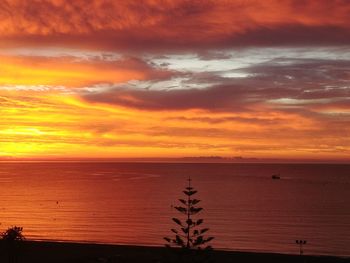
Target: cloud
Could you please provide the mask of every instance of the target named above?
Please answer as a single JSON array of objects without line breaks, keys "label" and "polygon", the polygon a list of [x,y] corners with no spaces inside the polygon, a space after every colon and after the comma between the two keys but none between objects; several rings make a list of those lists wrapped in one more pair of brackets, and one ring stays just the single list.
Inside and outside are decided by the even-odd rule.
[{"label": "cloud", "polygon": [[[225,111],[229,112],[242,111],[250,111],[257,108],[272,107],[282,110],[314,110],[310,105],[323,104],[344,104],[344,99],[350,98],[350,60],[302,59],[277,58],[262,63],[254,64],[248,67],[234,70],[245,73],[247,77],[223,77],[221,71],[191,73],[187,73],[179,83],[179,87],[167,89],[164,85],[163,89],[152,89],[151,83],[147,89],[122,84],[105,90],[97,90],[90,92],[84,92],[80,95],[88,101],[147,110],[175,110],[198,109],[213,111]],[[192,88],[180,87],[192,84]]]},{"label": "cloud", "polygon": [[[308,100],[312,102],[313,100],[326,99],[331,102],[333,99],[350,97],[350,60],[310,59],[301,59],[279,58],[244,69],[247,73],[251,74],[254,78],[264,83],[269,82],[271,86],[278,88],[281,92],[276,91],[271,98],[286,98],[300,100]],[[284,90],[288,92],[283,94]]]},{"label": "cloud", "polygon": [[158,68],[151,64],[138,58],[132,57],[125,57],[118,60],[105,60],[98,58],[86,60],[80,60],[75,57],[53,57],[31,56],[0,56],[0,69],[1,73],[0,78],[0,85],[7,86],[5,85],[16,86],[23,85],[32,86],[36,85],[43,86],[85,87],[89,87],[101,84],[110,84],[121,83],[133,80],[157,80],[168,79],[176,75],[176,72]]},{"label": "cloud", "polygon": [[242,108],[246,106],[243,95],[244,93],[244,87],[222,86],[203,89],[182,89],[160,90],[150,90],[134,88],[130,88],[116,87],[104,92],[105,91],[88,92],[83,94],[82,97],[88,101],[93,102],[112,104],[128,107],[149,110],[179,110],[194,109],[217,110],[221,109],[225,110],[229,109],[242,110]]},{"label": "cloud", "polygon": [[326,0],[316,1],[304,1],[292,0],[280,1],[276,0],[260,1],[226,1],[222,0],[194,1],[179,0],[175,1],[141,1],[128,0],[122,1],[85,1],[79,0],[73,1],[61,0],[23,1],[3,0],[0,4],[0,38],[2,46],[18,46],[27,45],[38,46],[47,45],[97,49],[130,50],[136,51],[183,50],[228,48],[240,46],[315,45],[346,45],[350,43],[350,23],[348,17],[350,10],[350,3],[345,0],[330,1]]},{"label": "cloud", "polygon": [[[141,151],[147,156],[192,156],[201,155],[204,149],[209,155],[218,155],[231,156],[239,153],[245,156],[266,157],[311,157],[318,151],[317,158],[340,158],[349,153],[350,142],[345,138],[349,131],[348,125],[349,117],[329,114],[308,114],[304,111],[293,111],[259,106],[249,110],[244,107],[256,105],[236,99],[237,105],[230,104],[230,99],[234,100],[234,90],[227,91],[226,108],[220,107],[221,96],[212,101],[208,100],[199,105],[205,110],[189,109],[194,106],[199,107],[194,101],[187,101],[201,94],[210,96],[226,87],[222,86],[210,92],[206,89],[200,90],[190,90],[191,96],[168,97],[166,101],[158,94],[164,94],[165,90],[144,90],[157,97],[147,98],[142,92],[139,98],[144,100],[143,104],[133,107],[114,101],[113,94],[105,94],[104,99],[111,98],[109,102],[102,103],[95,100],[84,100],[71,93],[63,95],[58,91],[47,90],[43,91],[27,90],[20,91],[0,90],[0,111],[1,115],[0,130],[0,155],[29,156],[110,157],[138,157]],[[237,87],[237,97],[256,96],[257,90],[245,93]],[[183,99],[181,107],[174,103],[173,108],[161,108],[172,100]],[[147,99],[159,103],[157,107],[146,108]],[[313,104],[307,107],[314,107],[319,105]],[[218,105],[209,104],[217,101]]]}]

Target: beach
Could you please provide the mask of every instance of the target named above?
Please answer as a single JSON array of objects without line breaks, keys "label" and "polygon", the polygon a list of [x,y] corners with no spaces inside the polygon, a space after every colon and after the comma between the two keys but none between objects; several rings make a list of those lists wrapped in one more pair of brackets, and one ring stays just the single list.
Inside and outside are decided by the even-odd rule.
[{"label": "beach", "polygon": [[[169,249],[164,247],[130,246],[132,245],[113,245],[85,243],[55,242],[29,241],[25,241],[20,244],[17,255],[17,263],[97,263],[102,262],[115,263],[119,262],[130,263],[149,263],[174,262],[174,256],[177,252],[169,251]],[[228,263],[229,262],[251,262],[290,263],[294,262],[323,263],[333,262],[336,263],[349,262],[350,258],[325,256],[297,255],[270,253],[261,253],[215,250],[209,254],[210,262]],[[0,262],[8,262],[8,250],[5,243],[0,242]]]}]

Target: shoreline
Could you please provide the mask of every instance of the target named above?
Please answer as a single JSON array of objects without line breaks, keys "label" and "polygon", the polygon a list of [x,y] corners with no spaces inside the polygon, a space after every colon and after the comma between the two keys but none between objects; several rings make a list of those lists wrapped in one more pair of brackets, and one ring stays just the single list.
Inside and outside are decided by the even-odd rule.
[{"label": "shoreline", "polygon": [[[111,263],[116,262],[134,263],[139,262],[149,263],[154,262],[160,263],[165,262],[175,255],[174,250],[177,254],[177,249],[170,250],[164,247],[154,246],[128,245],[117,245],[89,243],[64,242],[50,241],[24,241],[19,244],[17,251],[18,263],[88,263],[107,262]],[[342,263],[349,262],[350,257],[329,256],[299,255],[272,253],[222,250],[215,250],[209,253],[212,262],[224,263],[233,262],[279,262],[283,263],[302,262],[317,263]],[[0,242],[0,262],[8,262],[8,250],[5,243]]]},{"label": "shoreline", "polygon": [[[41,239],[29,238],[25,240],[25,242],[46,243],[63,243],[67,244],[88,245],[99,245],[110,246],[133,247],[157,248],[164,248],[165,246],[161,244],[143,243],[124,243],[122,242],[118,243],[114,243],[99,241],[90,240],[84,241],[85,240],[54,239]],[[222,247],[216,247],[215,245],[214,251],[226,252],[231,253],[231,252],[236,253],[242,253],[265,254],[271,254],[292,255],[290,256],[299,255],[296,253],[292,253],[280,251],[261,250],[255,249],[250,249],[246,248],[246,249]],[[350,255],[322,254],[312,254],[307,250],[306,256],[321,257],[326,257],[345,258],[350,260]]]}]

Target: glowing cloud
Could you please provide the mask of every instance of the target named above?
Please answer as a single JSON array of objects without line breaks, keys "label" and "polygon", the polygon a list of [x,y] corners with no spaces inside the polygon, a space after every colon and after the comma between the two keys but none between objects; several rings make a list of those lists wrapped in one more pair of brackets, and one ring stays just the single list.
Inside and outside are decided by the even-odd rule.
[{"label": "glowing cloud", "polygon": [[129,58],[116,61],[80,61],[75,58],[65,57],[60,58],[40,57],[8,57],[0,56],[1,63],[0,70],[2,73],[0,77],[0,85],[47,85],[54,86],[81,87],[92,86],[96,84],[109,83],[120,83],[132,80],[162,79],[171,76],[171,72],[154,69],[145,62],[135,58]]}]

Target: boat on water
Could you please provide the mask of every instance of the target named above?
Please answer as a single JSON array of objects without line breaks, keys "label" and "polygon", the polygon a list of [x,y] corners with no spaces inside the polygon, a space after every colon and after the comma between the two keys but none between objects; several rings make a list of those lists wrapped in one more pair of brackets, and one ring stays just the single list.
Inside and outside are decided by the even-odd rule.
[{"label": "boat on water", "polygon": [[280,175],[278,174],[274,174],[273,176],[272,174],[272,179],[280,179]]}]

